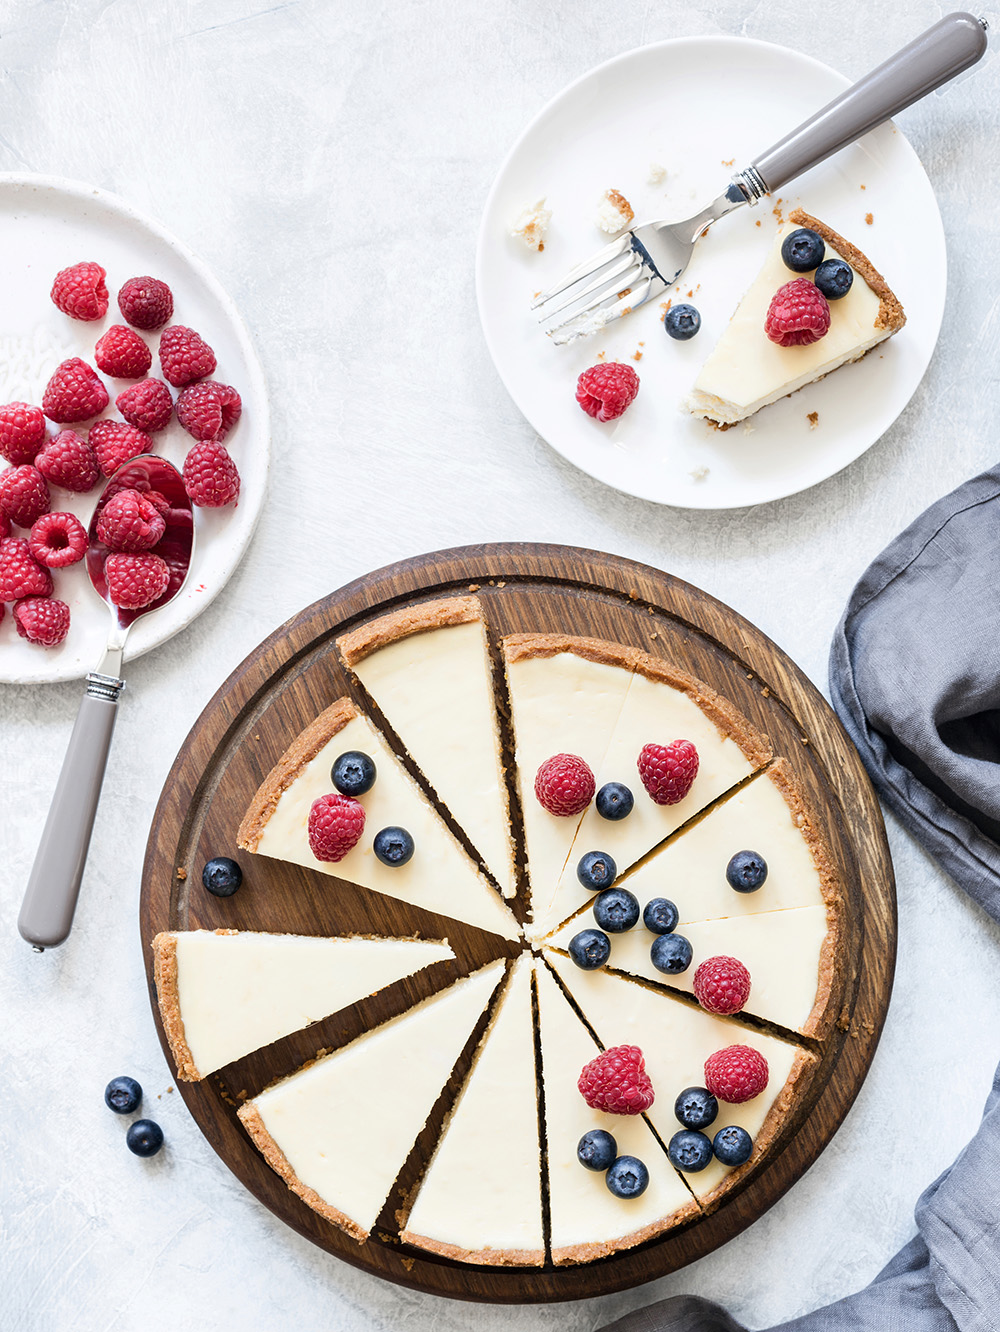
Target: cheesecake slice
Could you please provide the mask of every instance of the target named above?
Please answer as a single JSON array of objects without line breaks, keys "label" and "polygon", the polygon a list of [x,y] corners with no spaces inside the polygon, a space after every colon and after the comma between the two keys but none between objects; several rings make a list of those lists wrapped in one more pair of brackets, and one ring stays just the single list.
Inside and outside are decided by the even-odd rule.
[{"label": "cheesecake slice", "polygon": [[464,831],[507,899],[515,895],[514,851],[486,627],[479,601],[472,596],[418,603],[364,625],[337,641],[344,662],[353,670],[443,804]]},{"label": "cheesecake slice", "polygon": [[312,1063],[246,1102],[239,1110],[239,1118],[268,1163],[304,1202],[361,1243],[367,1238],[414,1143],[476,1025],[503,976],[504,964],[497,961],[341,1049]]},{"label": "cheesecake slice", "polygon": [[425,967],[455,957],[447,942],[356,937],[329,938],[223,930],[160,932],[153,941],[155,980],[161,1017],[180,1080],[197,1081],[230,1062],[340,1010]]},{"label": "cheesecake slice", "polygon": [[[510,939],[519,938],[518,926],[499,896],[455,838],[369,719],[345,696],[331,705],[293,741],[256,793],[239,829],[238,844],[242,849],[298,864],[365,887],[423,909],[465,922]],[[308,836],[309,812],[316,798],[335,792],[330,772],[337,757],[348,751],[361,751],[373,759],[377,776],[369,791],[358,797],[366,815],[362,839],[337,862],[323,862],[312,853]],[[373,839],[382,828],[402,826],[413,837],[415,850],[409,862],[392,867],[375,857]]]},{"label": "cheesecake slice", "polygon": [[405,1243],[462,1262],[489,1265],[541,1266],[545,1258],[542,1212],[540,1153],[530,955],[522,954],[516,963],[493,1020],[480,1045],[474,1065],[426,1171],[400,1240]]},{"label": "cheesecake slice", "polygon": [[[864,253],[821,221],[800,210],[794,210],[778,232],[770,254],[699,373],[687,402],[688,410],[725,428],[746,418],[762,408],[859,358],[904,327],[905,315],[898,299]],[[831,321],[829,331],[814,344],[782,347],[769,340],[763,328],[772,297],[782,285],[798,277],[813,277],[789,270],[781,258],[781,247],[786,235],[802,226],[817,232],[825,243],[825,259],[843,258],[854,271],[854,281],[846,296],[830,302]]]}]

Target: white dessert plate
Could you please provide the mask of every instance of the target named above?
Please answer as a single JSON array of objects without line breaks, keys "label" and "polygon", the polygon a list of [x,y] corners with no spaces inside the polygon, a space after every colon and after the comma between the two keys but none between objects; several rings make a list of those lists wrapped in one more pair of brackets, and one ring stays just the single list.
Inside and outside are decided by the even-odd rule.
[{"label": "white dessert plate", "polygon": [[[936,344],[945,301],[946,255],[942,222],[929,180],[911,146],[888,122],[752,209],[742,209],[719,222],[700,240],[681,284],[666,295],[695,304],[703,317],[700,333],[688,342],[672,341],[663,329],[661,302],[654,301],[591,337],[557,347],[538,329],[529,307],[532,297],[609,240],[596,226],[597,201],[608,187],[619,190],[633,205],[637,222],[688,217],[721,193],[731,175],[850,85],[849,79],[811,58],[775,45],[733,36],[668,40],[625,53],[588,73],[557,96],[534,118],[500,169],[484,209],[477,252],[477,298],[486,340],[498,372],[519,408],[542,438],[574,465],[615,489],[653,501],[691,509],[735,508],[778,499],[813,485],[853,462],[887,430],[916,391]],[[863,249],[904,304],[908,322],[904,330],[860,361],[759,412],[746,424],[721,432],[684,411],[682,401],[769,249],[779,219],[800,205]],[[634,364],[642,381],[637,399],[619,421],[603,425],[588,417],[574,400],[576,378],[601,355]],[[544,197],[553,214],[542,253],[534,253],[507,232],[524,205]],[[666,169],[662,182],[652,180],[651,163]]]},{"label": "white dessert plate", "polygon": [[[137,621],[129,636],[125,662],[162,643],[192,621],[225,585],[248,545],[264,499],[269,455],[269,411],[263,372],[238,311],[206,266],[164,229],[115,196],[81,183],[38,176],[0,175],[0,404],[19,400],[38,404],[49,377],[60,361],[78,355],[93,365],[94,343],[111,324],[123,322],[116,301],[117,291],[128,277],[150,274],[168,282],[175,299],[173,322],[194,327],[214,349],[219,363],[214,378],[237,387],[243,401],[243,416],[225,441],[241,473],[241,492],[236,508],[196,509],[195,555],[186,585],[166,607]],[[17,636],[9,607],[0,628],[0,681],[7,683],[53,682],[79,678],[97,666],[108,633],[108,609],[92,590],[83,562],[54,572],[54,595],[70,605],[72,622],[65,643],[51,650],[31,644]],[[110,305],[105,319],[86,324],[63,315],[48,298],[53,278],[60,269],[82,260],[95,260],[107,270]],[[175,422],[154,437],[156,451],[180,467],[193,440]],[[87,526],[101,486],[82,496],[51,486],[53,510],[74,512]],[[105,415],[120,419],[113,401],[129,382],[102,376],[113,399]],[[158,332],[143,335],[153,350],[152,376],[159,376]],[[16,527],[12,535],[28,535]]]}]

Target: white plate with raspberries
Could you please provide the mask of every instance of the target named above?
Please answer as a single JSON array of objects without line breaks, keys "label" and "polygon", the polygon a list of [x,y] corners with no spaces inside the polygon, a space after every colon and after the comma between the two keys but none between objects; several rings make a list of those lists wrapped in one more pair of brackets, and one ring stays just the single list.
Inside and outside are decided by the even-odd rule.
[{"label": "white plate with raspberries", "polygon": [[[110,471],[143,443],[125,418],[148,431],[154,451],[182,469],[199,436],[218,441],[213,448],[200,444],[188,472],[203,499],[228,500],[234,491],[233,464],[240,482],[237,501],[195,508],[195,554],[186,586],[165,607],[139,619],[128,638],[127,660],[166,641],[196,617],[225,585],[248,545],[263,502],[269,458],[269,410],[262,368],[237,309],[206,266],[165,230],[117,197],[80,183],[41,176],[0,175],[0,444],[15,438],[5,406],[18,402],[41,407],[62,420],[46,419],[46,455],[40,470],[83,486],[94,469],[94,456],[70,440],[53,449],[52,440],[67,430],[93,446],[98,464]],[[84,561],[51,570],[54,597],[69,606],[69,628],[63,642],[49,648],[18,635],[10,600],[0,623],[0,682],[29,683],[78,679],[97,666],[109,630],[108,610],[90,585]],[[86,529],[107,477],[102,469],[89,490],[80,492],[47,480],[49,510],[74,514]],[[80,266],[62,285],[61,305],[87,317],[75,317],[56,306],[51,294],[57,274]],[[24,509],[15,516],[30,519],[37,478],[28,476]],[[0,467],[35,466],[16,453],[16,443]],[[30,528],[14,523],[10,536],[27,540]],[[90,433],[97,421],[117,422],[113,429],[105,425]],[[0,509],[6,495],[0,471]],[[29,419],[25,447],[32,448]],[[200,481],[192,479],[200,456]]]},{"label": "white plate with raspberries", "polygon": [[[680,342],[665,333],[659,299],[592,335],[558,347],[540,330],[530,309],[532,298],[611,239],[597,224],[612,205],[601,196],[616,190],[632,205],[636,222],[689,217],[720,194],[731,175],[844,90],[851,81],[810,57],[770,44],[734,36],[668,40],[625,53],[590,72],[555,97],[532,121],[500,169],[485,207],[477,255],[477,297],[486,340],[498,372],[519,408],[542,438],[574,465],[615,489],[652,501],[691,509],[736,508],[779,499],[822,481],[854,461],[887,430],[915,393],[936,345],[945,303],[946,257],[943,229],[932,187],[913,149],[890,121],[796,180],[778,197],[723,218],[700,240],[681,282],[664,297],[696,306],[702,318],[698,335]],[[865,252],[898,296],[908,317],[904,329],[863,358],[721,432],[683,409],[694,380],[768,253],[780,219],[797,206],[818,217]],[[578,375],[603,360],[625,362],[639,374],[639,394],[619,419],[603,424],[585,414],[574,398]],[[542,250],[532,249],[532,219],[545,226]]]}]

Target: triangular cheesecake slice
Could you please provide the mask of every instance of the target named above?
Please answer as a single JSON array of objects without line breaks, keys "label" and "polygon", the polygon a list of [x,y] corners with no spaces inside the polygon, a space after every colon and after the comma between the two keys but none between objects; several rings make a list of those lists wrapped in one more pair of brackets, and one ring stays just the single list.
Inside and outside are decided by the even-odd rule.
[{"label": "triangular cheesecake slice", "polygon": [[272,1086],[240,1108],[238,1117],[269,1164],[308,1205],[361,1243],[367,1238],[415,1141],[503,974],[504,964],[498,961]]},{"label": "triangular cheesecake slice", "polygon": [[355,937],[330,938],[222,930],[162,932],[153,939],[156,987],[163,1024],[180,1080],[200,1080],[226,1064],[363,999],[390,984],[435,963],[455,957],[447,942]]},{"label": "triangular cheesecake slice", "polygon": [[[243,849],[301,865],[346,880],[432,912],[458,919],[509,939],[519,938],[517,925],[506,906],[457,841],[369,719],[346,696],[335,702],[295,739],[258,790],[239,828],[238,843]],[[309,813],[315,799],[335,792],[330,771],[339,755],[352,751],[364,752],[375,761],[376,779],[368,792],[358,797],[365,811],[365,827],[360,841],[337,862],[321,862],[311,851],[308,834]],[[385,827],[402,827],[412,836],[415,850],[408,863],[388,866],[376,857],[373,847],[374,836]]]},{"label": "triangular cheesecake slice", "polygon": [[[850,362],[855,361],[903,327],[906,318],[898,299],[864,253],[820,220],[796,209],[778,232],[770,254],[699,373],[687,403],[689,411],[727,427]],[[830,302],[831,322],[827,333],[811,345],[782,347],[770,341],[763,330],[771,299],[780,287],[798,277],[813,277],[791,271],[782,261],[781,247],[786,235],[802,226],[818,232],[825,243],[825,259],[841,258],[851,266],[855,277],[847,295]]]},{"label": "triangular cheesecake slice", "polygon": [[436,793],[468,837],[507,898],[515,895],[514,853],[486,628],[479,600],[472,596],[418,603],[365,624],[337,641],[344,662],[354,671]]},{"label": "triangular cheesecake slice", "polygon": [[480,1045],[474,1065],[426,1171],[401,1237],[403,1242],[458,1261],[488,1265],[540,1266],[545,1258],[541,1196],[541,1178],[530,955],[520,955],[490,1026]]}]

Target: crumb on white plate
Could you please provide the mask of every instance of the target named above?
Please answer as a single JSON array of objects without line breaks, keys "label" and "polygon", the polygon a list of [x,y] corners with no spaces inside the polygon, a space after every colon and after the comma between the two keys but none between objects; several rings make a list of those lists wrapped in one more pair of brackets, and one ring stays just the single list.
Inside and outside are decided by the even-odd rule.
[{"label": "crumb on white plate", "polygon": [[699,482],[705,480],[708,476],[711,470],[706,466],[700,465],[690,470],[689,474],[695,482]]},{"label": "crumb on white plate", "polygon": [[654,185],[662,184],[665,180],[667,175],[666,169],[662,164],[655,162],[650,162],[649,169],[648,182]]},{"label": "crumb on white plate", "polygon": [[596,216],[597,226],[609,235],[617,234],[632,222],[635,216],[633,208],[625,197],[615,189],[606,190],[599,203]]},{"label": "crumb on white plate", "polygon": [[754,433],[756,428],[749,420],[745,420],[743,424],[743,433],[747,435]]},{"label": "crumb on white plate", "polygon": [[807,414],[807,419],[810,430],[814,430],[818,427],[819,421],[819,413],[814,411]]},{"label": "crumb on white plate", "polygon": [[552,214],[545,206],[546,198],[544,197],[534,203],[525,205],[509,227],[508,233],[512,238],[519,239],[529,249],[540,251],[544,249],[544,237],[550,223]]}]

